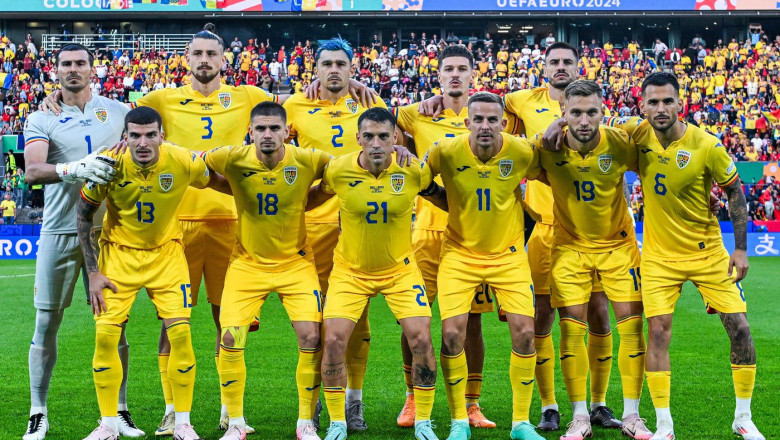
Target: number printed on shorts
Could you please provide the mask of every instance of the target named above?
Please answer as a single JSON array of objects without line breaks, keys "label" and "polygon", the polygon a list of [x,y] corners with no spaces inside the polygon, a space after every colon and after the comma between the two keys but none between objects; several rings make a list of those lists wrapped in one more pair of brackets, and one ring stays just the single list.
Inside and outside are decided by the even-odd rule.
[{"label": "number printed on shorts", "polygon": [[[493,299],[490,293],[488,284],[481,284],[478,288],[475,293],[474,300],[476,304],[484,304],[485,302],[489,303],[493,303]],[[481,299],[482,296],[485,299]]]},{"label": "number printed on shorts", "polygon": [[322,295],[321,291],[317,290],[314,290],[313,292],[317,302],[317,311],[321,313],[323,311],[322,308]]},{"label": "number printed on shorts", "polygon": [[426,301],[426,287],[423,285],[415,285],[414,284],[413,289],[419,292],[416,296],[416,302],[421,306],[426,306],[428,305]]},{"label": "number printed on shorts", "polygon": [[186,308],[192,308],[191,285],[192,284],[182,284],[181,283],[180,288],[183,294],[183,307]]},{"label": "number printed on shorts", "polygon": [[641,287],[641,276],[640,269],[641,268],[638,267],[634,268],[630,268],[628,273],[632,276],[634,285],[634,289],[635,291],[639,291]]}]

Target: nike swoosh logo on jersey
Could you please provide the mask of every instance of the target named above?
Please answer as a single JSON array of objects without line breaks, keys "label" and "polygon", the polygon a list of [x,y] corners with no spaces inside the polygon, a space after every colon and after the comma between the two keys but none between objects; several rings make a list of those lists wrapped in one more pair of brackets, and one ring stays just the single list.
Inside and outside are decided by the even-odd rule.
[{"label": "nike swoosh logo on jersey", "polygon": [[187,368],[183,370],[182,369],[178,369],[179,372],[182,373],[186,373],[190,371],[194,368],[195,364],[193,364]]},{"label": "nike swoosh logo on jersey", "polygon": [[607,356],[609,357],[602,358],[598,358],[596,359],[600,362],[604,362],[608,360],[612,359],[612,356]]},{"label": "nike swoosh logo on jersey", "polygon": [[549,358],[545,358],[540,361],[538,359],[536,363],[538,365],[541,365],[545,363],[551,359]]},{"label": "nike swoosh logo on jersey", "polygon": [[466,165],[463,166],[458,168],[457,169],[456,167],[457,171],[461,172],[471,168],[470,166]]},{"label": "nike swoosh logo on jersey", "polygon": [[109,367],[104,367],[100,368],[93,368],[93,371],[96,372],[102,372],[107,370],[111,368]]},{"label": "nike swoosh logo on jersey", "polygon": [[241,174],[245,177],[249,177],[258,173],[254,171],[249,171]]},{"label": "nike swoosh logo on jersey", "polygon": [[71,117],[67,117],[61,120],[59,120],[60,123],[64,123],[69,122],[67,121],[74,119]]},{"label": "nike swoosh logo on jersey", "polygon": [[362,180],[357,180],[353,182],[351,182],[348,184],[350,187],[354,187],[358,185],[358,184],[362,182]]},{"label": "nike swoosh logo on jersey", "polygon": [[535,380],[536,379],[532,379],[533,380],[526,382],[527,381],[522,381],[520,382],[524,385],[531,385]]},{"label": "nike swoosh logo on jersey", "polygon": [[541,109],[535,109],[536,113],[541,113],[549,111],[549,109],[547,108],[543,108]]},{"label": "nike swoosh logo on jersey", "polygon": [[318,384],[316,386],[312,387],[306,387],[305,389],[308,391],[312,391],[317,389],[321,386]]},{"label": "nike swoosh logo on jersey", "polygon": [[464,379],[462,378],[458,379],[457,381],[453,382],[448,382],[448,385],[453,386],[457,385],[459,383]]},{"label": "nike swoosh logo on jersey", "polygon": [[556,162],[557,167],[558,166],[562,166],[569,163],[570,162],[563,160],[565,161]]},{"label": "nike swoosh logo on jersey", "polygon": [[317,108],[308,112],[310,114],[314,114],[319,111],[321,110],[321,108]]},{"label": "nike swoosh logo on jersey", "polygon": [[224,387],[229,386],[231,384],[236,382],[238,380],[230,380],[225,383],[221,383],[221,386]]},{"label": "nike swoosh logo on jersey", "polygon": [[122,183],[117,185],[118,186],[121,188],[124,188],[125,187],[131,183],[131,181],[126,181]]},{"label": "nike swoosh logo on jersey", "polygon": [[565,355],[561,357],[560,356],[560,360],[563,360],[568,358],[575,357],[575,355],[568,354],[566,355]]},{"label": "nike swoosh logo on jersey", "polygon": [[646,154],[652,151],[650,148],[644,148],[646,149],[641,149],[640,151],[645,154]]},{"label": "nike swoosh logo on jersey", "polygon": [[181,106],[182,105],[184,105],[188,104],[188,103],[193,101],[193,99],[188,99],[190,98],[183,100],[185,101],[180,101]]},{"label": "nike swoosh logo on jersey", "polygon": [[645,354],[645,352],[640,352],[638,353],[633,355],[629,355],[630,358],[635,358]]}]

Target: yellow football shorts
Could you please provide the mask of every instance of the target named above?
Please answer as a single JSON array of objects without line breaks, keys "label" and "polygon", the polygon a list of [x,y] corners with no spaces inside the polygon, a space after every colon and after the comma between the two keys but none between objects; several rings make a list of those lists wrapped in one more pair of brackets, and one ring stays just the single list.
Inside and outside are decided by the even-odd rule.
[{"label": "yellow football shorts", "polygon": [[[550,295],[554,280],[552,276],[552,260],[551,253],[554,243],[553,226],[537,222],[527,243],[527,247],[528,259],[531,270],[531,274],[536,295]],[[594,275],[592,282],[592,292],[600,292],[604,290],[598,278]]]},{"label": "yellow football shorts", "polygon": [[580,252],[559,246],[554,246],[551,252],[552,262],[552,275],[554,282],[551,298],[551,304],[554,308],[585,304],[589,302],[593,285],[593,280],[595,276],[601,280],[602,288],[611,302],[628,302],[641,301],[639,266],[640,262],[638,247],[633,243],[610,251],[597,253]]},{"label": "yellow football shorts", "polygon": [[684,282],[690,280],[698,288],[704,302],[707,307],[723,313],[746,313],[746,302],[743,290],[739,283],[734,283],[733,278],[728,276],[729,255],[725,248],[716,253],[704,258],[686,261],[665,261],[646,256],[642,257],[641,265],[642,285],[642,297],[646,316],[650,317],[673,313]]},{"label": "yellow football shorts", "polygon": [[228,268],[220,313],[220,327],[233,326],[239,327],[251,324],[259,314],[262,306],[271,292],[277,292],[291,321],[301,321],[322,322],[322,296],[317,279],[317,273],[311,253],[307,253],[300,261],[279,272],[269,271],[249,257],[240,256],[233,258]]},{"label": "yellow football shorts", "polygon": [[471,310],[475,290],[482,284],[488,284],[504,312],[535,317],[534,289],[531,277],[530,269],[525,253],[518,252],[499,259],[478,261],[474,260],[468,261],[443,254],[438,272],[439,304],[441,319],[445,319],[467,313]]},{"label": "yellow football shorts", "polygon": [[380,277],[369,277],[338,264],[334,265],[330,278],[330,293],[326,296],[324,315],[324,319],[339,318],[349,319],[355,322],[359,320],[370,298],[382,293],[396,320],[415,317],[431,317],[430,307],[427,298],[425,285],[420,271],[415,262],[411,261],[407,266],[392,275]]},{"label": "yellow football shorts", "polygon": [[225,278],[231,255],[236,242],[236,236],[237,220],[201,221],[179,220],[183,235],[183,241],[192,288],[192,305],[197,305],[201,281],[205,276],[205,284],[208,302],[216,306],[220,305]]},{"label": "yellow football shorts", "polygon": [[307,241],[311,246],[314,253],[315,262],[319,281],[322,291],[326,294],[328,290],[329,277],[333,268],[333,261],[334,253],[339,237],[339,223],[316,223],[310,224],[306,224]]},{"label": "yellow football shorts", "polygon": [[177,318],[189,318],[193,306],[186,259],[182,244],[177,241],[171,241],[157,248],[147,250],[131,248],[109,242],[100,242],[99,267],[102,273],[117,286],[118,293],[106,288],[103,293],[108,310],[94,319],[98,324],[119,324],[128,320],[130,310],[140,289],[145,288],[156,308],[158,317],[162,319]]},{"label": "yellow football shorts", "polygon": [[[430,305],[435,301],[438,291],[437,276],[439,268],[441,248],[445,231],[439,231],[419,229],[414,229],[412,235],[413,251],[427,288],[427,297]],[[470,313],[475,313],[479,314],[494,311],[494,303],[490,288],[485,285],[480,285],[474,293],[474,298],[472,302]]]}]

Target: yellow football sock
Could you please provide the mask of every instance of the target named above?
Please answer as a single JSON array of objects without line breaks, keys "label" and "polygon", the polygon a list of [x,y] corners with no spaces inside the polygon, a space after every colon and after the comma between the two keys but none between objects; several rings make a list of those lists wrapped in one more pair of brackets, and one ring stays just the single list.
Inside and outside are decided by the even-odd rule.
[{"label": "yellow football sock", "polygon": [[118,345],[122,329],[120,325],[108,324],[96,324],[96,331],[95,348],[93,360],[93,375],[100,411],[102,417],[116,417],[119,395],[123,374],[122,366],[118,352]]},{"label": "yellow football sock", "polygon": [[535,368],[537,356],[536,352],[529,354],[521,354],[512,350],[509,371],[513,395],[512,401],[513,407],[512,422],[528,421],[532,397]]},{"label": "yellow football sock", "polygon": [[434,401],[435,389],[435,385],[414,385],[415,411],[415,421],[430,420]]},{"label": "yellow football sock", "polygon": [[331,387],[325,386],[323,388],[327,409],[330,416],[330,422],[345,422],[345,411],[346,395],[345,388],[340,386],[335,386]]},{"label": "yellow football sock", "polygon": [[648,388],[653,402],[654,408],[670,408],[671,373],[670,371],[647,371],[646,373]]},{"label": "yellow football sock", "polygon": [[173,397],[170,383],[168,377],[168,365],[170,354],[168,353],[158,353],[158,362],[159,370],[164,398],[166,405],[173,405]]},{"label": "yellow football sock", "polygon": [[645,367],[645,359],[646,345],[643,332],[643,317],[640,315],[633,315],[624,318],[617,322],[617,329],[620,336],[620,343],[618,355],[618,363],[621,376],[623,392],[623,397],[627,399],[640,399],[642,390]]},{"label": "yellow football sock", "polygon": [[751,399],[752,397],[755,382],[756,370],[756,365],[738,365],[732,364],[732,374],[735,390],[736,398],[741,399]]},{"label": "yellow football sock", "polygon": [[554,344],[550,333],[543,335],[535,335],[534,339],[537,356],[535,371],[536,383],[540,396],[542,406],[552,405],[556,404],[555,392],[554,371],[555,362],[554,359]]},{"label": "yellow football sock", "polygon": [[409,365],[404,364],[403,366],[404,376],[405,383],[407,387],[407,392],[413,392],[414,390],[413,380],[412,375],[412,367]]},{"label": "yellow football sock", "polygon": [[225,405],[230,418],[238,418],[243,416],[243,401],[246,379],[246,369],[244,355],[244,350],[246,343],[249,325],[240,327],[222,327],[222,338],[227,333],[231,334],[233,338],[233,344],[229,347],[222,343],[220,345],[220,352],[218,369],[220,382],[221,402]]},{"label": "yellow football sock", "polygon": [[370,346],[370,325],[368,319],[368,307],[366,307],[362,315],[356,324],[347,346],[345,357],[347,370],[347,388],[358,390],[362,390],[365,376],[367,362]]},{"label": "yellow football sock", "polygon": [[483,377],[482,373],[469,373],[465,392],[465,396],[467,404],[478,404],[480,400]]},{"label": "yellow football sock", "polygon": [[591,402],[606,402],[606,395],[610,377],[612,364],[612,356],[613,344],[612,333],[603,334],[597,334],[588,331],[587,348],[590,373],[590,384]]},{"label": "yellow football sock", "polygon": [[452,419],[457,420],[467,419],[468,417],[466,409],[465,392],[467,382],[468,370],[465,351],[461,351],[459,354],[452,356],[441,354],[440,359],[442,374],[444,378],[448,401]]},{"label": "yellow football sock", "polygon": [[570,402],[586,401],[587,395],[587,391],[586,386],[589,367],[588,355],[585,344],[585,334],[587,330],[587,326],[584,322],[568,317],[560,319],[559,323],[561,330],[560,352],[561,368]]},{"label": "yellow football sock", "polygon": [[299,348],[299,357],[296,372],[296,382],[298,390],[299,404],[299,414],[298,418],[301,420],[308,420],[313,418],[314,410],[319,395],[321,380],[320,370],[321,366],[323,351],[322,347],[316,348]]},{"label": "yellow football sock", "polygon": [[190,321],[181,320],[169,325],[166,329],[171,346],[171,353],[169,361],[168,377],[171,385],[173,395],[174,407],[176,412],[190,412],[192,404],[196,370],[196,364],[195,355],[192,346],[190,327]]}]

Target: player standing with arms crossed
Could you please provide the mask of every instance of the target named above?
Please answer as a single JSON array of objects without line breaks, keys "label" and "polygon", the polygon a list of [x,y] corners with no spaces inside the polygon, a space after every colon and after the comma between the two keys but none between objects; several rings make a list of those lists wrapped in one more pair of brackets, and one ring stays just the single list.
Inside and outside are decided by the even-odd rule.
[{"label": "player standing with arms crossed", "polygon": [[[87,180],[104,184],[114,178],[115,172],[111,165],[98,159],[99,147],[113,145],[121,138],[124,117],[129,109],[118,101],[91,95],[89,85],[93,71],[93,55],[83,46],[71,43],[61,47],[57,54],[55,66],[57,77],[62,87],[62,111],[59,116],[42,112],[31,113],[25,128],[25,159],[27,166],[26,180],[30,185],[46,184],[44,217],[36,265],[34,304],[36,308],[35,330],[29,352],[29,369],[31,396],[30,420],[23,440],[43,440],[49,428],[48,414],[46,402],[51,378],[57,359],[57,335],[66,308],[70,306],[76,281],[81,271],[87,292],[89,288],[77,235],[76,212],[81,184]],[[124,371],[120,386],[118,412],[120,433],[125,436],[139,437],[145,434],[135,426],[127,407],[126,389],[129,346],[123,328],[118,343],[118,352]]]}]

